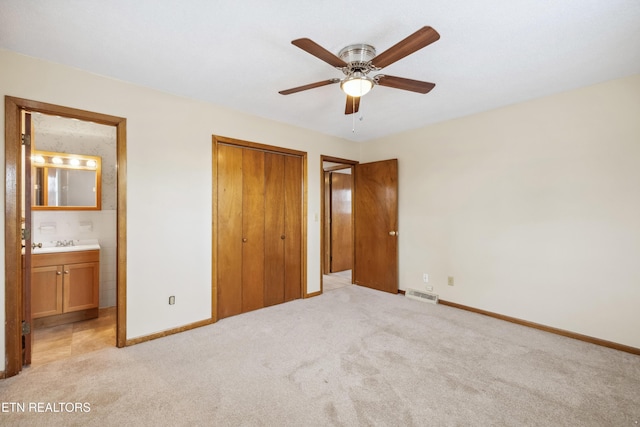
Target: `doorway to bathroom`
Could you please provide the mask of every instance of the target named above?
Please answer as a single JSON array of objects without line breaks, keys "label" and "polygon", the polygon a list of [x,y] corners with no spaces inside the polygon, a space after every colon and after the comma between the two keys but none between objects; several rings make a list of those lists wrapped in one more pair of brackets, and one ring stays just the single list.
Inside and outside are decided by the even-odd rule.
[{"label": "doorway to bathroom", "polygon": [[125,206],[126,120],[122,118],[12,97],[5,97],[5,164],[7,173],[5,216],[6,314],[6,376],[16,375],[24,366],[40,364],[107,346],[124,346],[126,341],[125,319],[126,237]]}]

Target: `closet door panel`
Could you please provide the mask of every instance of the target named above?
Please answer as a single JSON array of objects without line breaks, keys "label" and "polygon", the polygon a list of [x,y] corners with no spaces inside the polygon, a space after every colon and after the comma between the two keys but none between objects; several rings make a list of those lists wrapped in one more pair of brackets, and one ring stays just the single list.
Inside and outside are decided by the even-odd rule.
[{"label": "closet door panel", "polygon": [[217,243],[217,280],[218,318],[225,318],[242,312],[242,254],[243,250],[242,235],[243,220],[242,185],[242,169],[243,149],[223,145],[219,145],[217,164],[218,168],[217,193],[218,212]]},{"label": "closet door panel", "polygon": [[265,272],[264,305],[268,306],[284,302],[284,238],[285,234],[284,221],[284,160],[285,156],[271,153],[265,153],[265,243],[264,247],[265,255]]},{"label": "closet door panel", "polygon": [[264,260],[265,203],[265,180],[264,161],[265,153],[255,150],[245,149],[243,156],[243,240],[242,279],[242,311],[246,312],[264,307],[264,286],[265,264]]},{"label": "closet door panel", "polygon": [[301,298],[301,277],[302,273],[301,269],[302,261],[301,239],[302,225],[302,194],[303,190],[302,183],[302,162],[299,157],[285,156],[284,161],[285,165],[284,169],[285,173],[284,181],[285,185],[284,199],[285,219],[284,262],[285,277],[284,292],[284,300],[288,301]]}]

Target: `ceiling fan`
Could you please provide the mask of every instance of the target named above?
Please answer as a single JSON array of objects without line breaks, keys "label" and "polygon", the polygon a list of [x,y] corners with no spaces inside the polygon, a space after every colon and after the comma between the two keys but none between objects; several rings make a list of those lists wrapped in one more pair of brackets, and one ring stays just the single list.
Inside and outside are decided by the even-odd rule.
[{"label": "ceiling fan", "polygon": [[304,38],[293,40],[292,44],[342,71],[346,75],[342,79],[334,78],[289,89],[278,92],[283,96],[331,84],[338,83],[347,96],[345,114],[358,113],[360,97],[366,94],[376,85],[411,91],[426,94],[435,87],[434,83],[380,74],[370,77],[369,73],[379,70],[421,49],[438,40],[440,36],[438,32],[429,26],[425,26],[377,56],[374,46],[366,44],[356,44],[347,46],[340,51],[337,56],[308,38]]}]

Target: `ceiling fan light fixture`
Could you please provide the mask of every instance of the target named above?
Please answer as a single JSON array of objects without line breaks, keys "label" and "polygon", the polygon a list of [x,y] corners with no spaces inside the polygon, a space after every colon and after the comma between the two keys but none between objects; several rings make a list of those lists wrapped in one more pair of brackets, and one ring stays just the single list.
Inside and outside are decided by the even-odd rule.
[{"label": "ceiling fan light fixture", "polygon": [[353,75],[346,78],[341,81],[340,86],[343,91],[348,95],[352,97],[360,97],[368,93],[372,89],[374,84],[373,79],[359,73],[354,73]]}]

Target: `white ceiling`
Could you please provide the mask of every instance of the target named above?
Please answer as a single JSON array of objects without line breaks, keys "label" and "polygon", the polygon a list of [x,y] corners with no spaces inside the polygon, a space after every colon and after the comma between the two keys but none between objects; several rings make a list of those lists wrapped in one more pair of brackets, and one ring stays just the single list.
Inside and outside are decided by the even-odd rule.
[{"label": "white ceiling", "polygon": [[[50,0],[44,1],[0,0],[0,47],[159,90],[226,106],[240,111],[351,140],[364,141],[410,129],[604,81],[640,73],[640,0],[375,0],[347,2],[342,0],[228,0]],[[381,52],[425,25],[431,26],[441,34],[441,40],[383,69],[385,74],[433,82],[437,86],[426,95],[378,86],[361,100],[360,115],[344,116],[345,97],[336,84],[284,96],[277,91],[341,76],[341,72],[289,43],[293,39],[307,37],[335,53],[348,44],[369,43]]]}]

